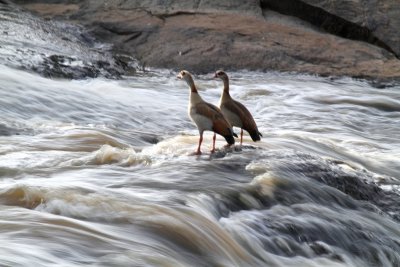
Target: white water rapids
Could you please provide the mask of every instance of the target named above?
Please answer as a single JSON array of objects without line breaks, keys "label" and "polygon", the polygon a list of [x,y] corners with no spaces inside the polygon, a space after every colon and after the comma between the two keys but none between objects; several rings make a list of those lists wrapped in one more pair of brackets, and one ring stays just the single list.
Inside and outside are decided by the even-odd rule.
[{"label": "white water rapids", "polygon": [[[400,86],[377,90],[364,81],[272,73],[239,72],[228,73],[231,78],[231,95],[250,109],[264,137],[261,142],[253,143],[246,135],[244,147],[225,151],[223,137],[217,137],[217,153],[210,156],[211,133],[207,133],[202,149],[205,153],[199,157],[189,155],[197,148],[198,132],[187,116],[189,90],[184,82],[177,80],[175,72],[157,70],[121,80],[94,79],[80,80],[55,80],[0,65],[0,266],[361,266],[400,266],[400,211],[399,207],[400,161]],[[209,79],[210,76],[194,76],[204,100],[217,104],[222,88],[222,81]]]}]

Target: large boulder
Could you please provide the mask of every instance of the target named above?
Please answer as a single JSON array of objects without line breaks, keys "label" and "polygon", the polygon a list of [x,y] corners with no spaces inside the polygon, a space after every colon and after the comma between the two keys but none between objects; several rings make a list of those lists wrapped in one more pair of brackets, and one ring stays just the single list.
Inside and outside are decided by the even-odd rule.
[{"label": "large boulder", "polygon": [[302,0],[306,3],[315,7],[318,7],[332,14],[370,30],[372,34],[382,41],[395,52],[398,57],[400,56],[400,36],[399,32],[400,26],[400,1],[396,0],[338,0],[334,1],[324,0]]},{"label": "large boulder", "polygon": [[315,0],[261,0],[261,5],[265,8],[276,10],[281,13],[297,17],[309,22],[321,28],[330,33],[350,39],[363,41],[383,48],[399,57],[400,55],[400,47],[398,30],[400,26],[400,21],[399,17],[400,11],[400,2],[393,0],[378,1],[374,0],[367,1],[363,0],[341,0],[337,1]]}]

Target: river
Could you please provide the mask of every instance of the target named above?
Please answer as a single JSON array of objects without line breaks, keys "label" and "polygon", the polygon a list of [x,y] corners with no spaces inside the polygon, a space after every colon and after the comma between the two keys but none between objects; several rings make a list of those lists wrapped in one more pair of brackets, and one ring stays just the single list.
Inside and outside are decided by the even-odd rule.
[{"label": "river", "polygon": [[[198,141],[198,132],[187,116],[189,90],[185,83],[175,78],[176,71],[154,70],[117,80],[102,78],[78,80],[52,79],[0,65],[0,266],[400,266],[400,196],[400,85],[378,90],[365,82],[348,78],[334,79],[292,74],[245,72],[231,72],[231,95],[246,105],[252,113],[263,136],[262,142],[253,143],[247,134],[242,147],[237,144],[233,149],[225,149],[223,137],[217,137],[218,152],[210,154],[212,135],[208,132],[203,143],[203,156],[192,156]],[[209,102],[218,103],[223,82],[211,79],[211,75],[194,76],[201,95]]]}]

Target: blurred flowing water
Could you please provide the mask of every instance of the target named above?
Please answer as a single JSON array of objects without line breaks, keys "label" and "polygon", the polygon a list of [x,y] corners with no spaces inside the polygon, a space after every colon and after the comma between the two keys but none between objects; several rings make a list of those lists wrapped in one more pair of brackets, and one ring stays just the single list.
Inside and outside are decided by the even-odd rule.
[{"label": "blurred flowing water", "polygon": [[[348,79],[331,79],[288,74],[243,72],[231,73],[231,94],[251,110],[264,137],[261,142],[253,143],[247,135],[244,146],[224,149],[223,138],[217,137],[218,152],[210,156],[211,133],[207,134],[199,157],[189,155],[197,148],[198,132],[187,116],[189,89],[172,71],[158,70],[119,80],[99,78],[83,80],[56,80],[1,65],[0,70],[0,266],[400,266],[400,210],[399,206],[400,164],[400,86],[377,90],[365,82]],[[223,84],[206,76],[194,76],[201,94],[208,102],[217,103]]]}]

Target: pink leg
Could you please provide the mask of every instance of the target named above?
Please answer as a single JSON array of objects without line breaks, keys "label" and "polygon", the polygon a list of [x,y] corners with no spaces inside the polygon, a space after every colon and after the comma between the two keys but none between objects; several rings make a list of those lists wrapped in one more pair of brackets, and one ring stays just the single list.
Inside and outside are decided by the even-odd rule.
[{"label": "pink leg", "polygon": [[215,151],[215,146],[216,138],[216,134],[214,133],[213,139],[213,143],[212,150],[209,152],[214,153]]},{"label": "pink leg", "polygon": [[240,141],[240,145],[242,145],[243,139],[243,129],[241,129],[241,134],[240,138],[241,136]]},{"label": "pink leg", "polygon": [[197,155],[201,155],[201,150],[200,149],[203,139],[203,132],[201,132],[200,135],[198,147],[196,154]]}]

